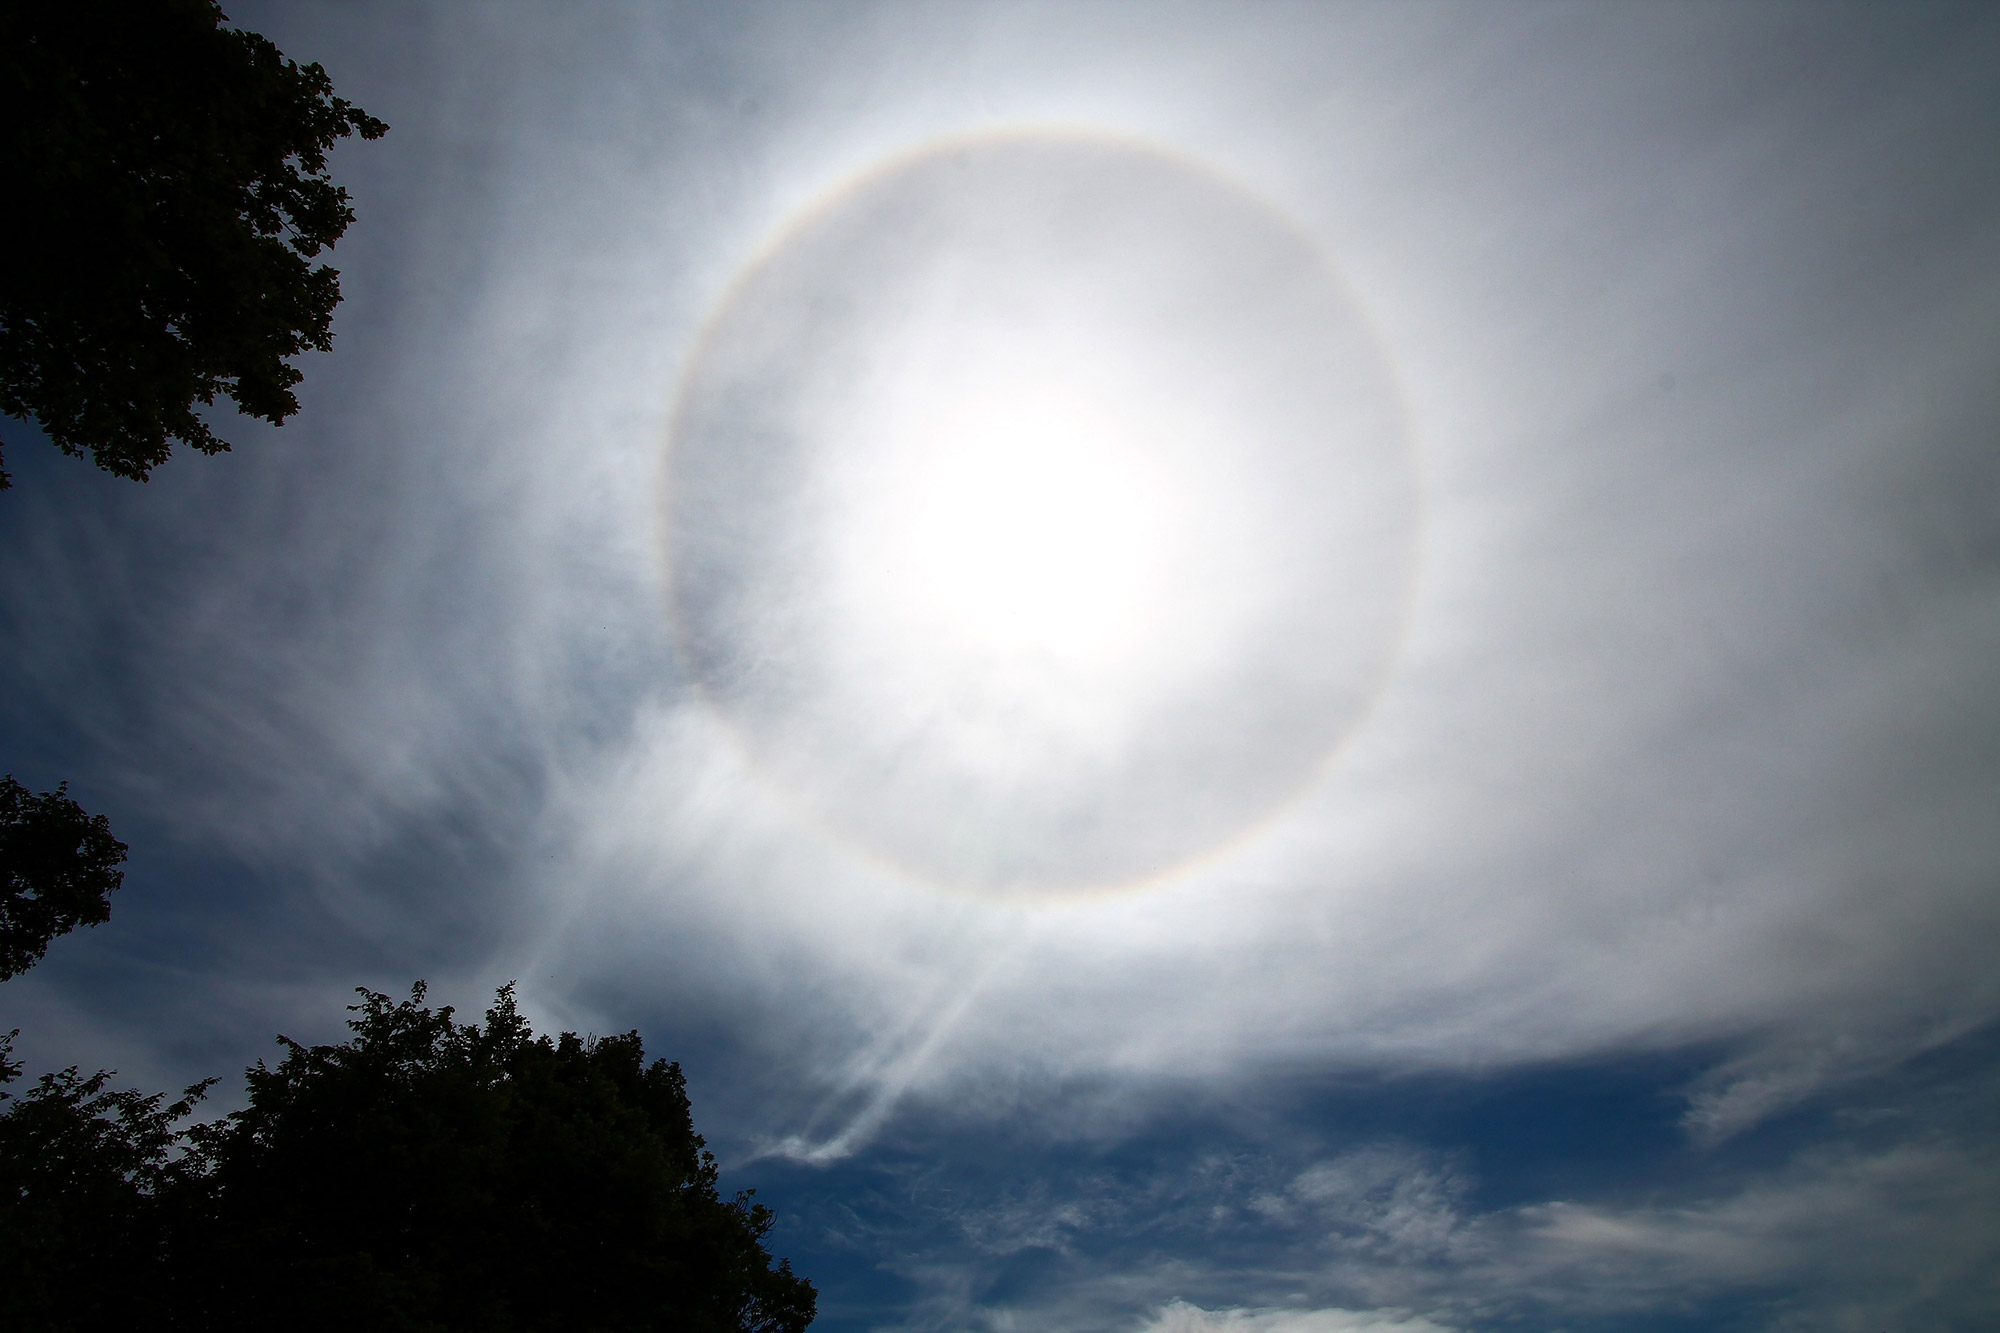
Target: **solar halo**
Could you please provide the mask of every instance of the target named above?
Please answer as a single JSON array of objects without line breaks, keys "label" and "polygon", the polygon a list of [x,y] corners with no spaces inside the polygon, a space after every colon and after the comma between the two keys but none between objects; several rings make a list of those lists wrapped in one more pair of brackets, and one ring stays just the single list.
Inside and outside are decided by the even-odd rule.
[{"label": "solar halo", "polygon": [[1268,203],[1195,159],[1152,144],[1085,130],[1029,128],[934,140],[844,180],[809,203],[754,254],[711,312],[678,386],[662,500],[670,609],[688,673],[758,772],[816,827],[848,846],[936,885],[1007,896],[1101,890],[1154,881],[1235,845],[1310,784],[1366,713],[1390,666],[1411,592],[1419,504],[1409,430],[1391,366],[1364,314],[1312,239]]}]

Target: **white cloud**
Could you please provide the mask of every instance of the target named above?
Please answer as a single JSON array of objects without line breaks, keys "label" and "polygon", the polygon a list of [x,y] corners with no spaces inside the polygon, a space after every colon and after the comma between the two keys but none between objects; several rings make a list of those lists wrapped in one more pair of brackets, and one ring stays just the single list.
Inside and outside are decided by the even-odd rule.
[{"label": "white cloud", "polygon": [[1311,1166],[1291,1181],[1287,1194],[1322,1224],[1330,1227],[1338,1242],[1401,1261],[1419,1261],[1445,1255],[1461,1227],[1463,1201],[1471,1182],[1448,1162],[1393,1145],[1379,1143]]},{"label": "white cloud", "polygon": [[1298,1310],[1253,1310],[1237,1309],[1207,1310],[1177,1301],[1163,1309],[1155,1319],[1143,1326],[1141,1333],[1451,1333],[1447,1327],[1402,1311],[1363,1311],[1332,1309]]},{"label": "white cloud", "polygon": [[[533,962],[552,1006],[587,1024],[594,995],[663,1007],[697,993],[797,1059],[811,1095],[775,1100],[761,1134],[811,1157],[862,1145],[897,1097],[956,1098],[1009,1073],[1231,1078],[1278,1061],[1464,1068],[1709,1040],[1744,1054],[1694,1091],[1690,1128],[1717,1137],[1996,1012],[1991,671],[2000,636],[1985,455],[1962,442],[1988,438],[1992,240],[1963,171],[1900,176],[1895,217],[1931,216],[1939,229],[1906,252],[1878,211],[1823,206],[1929,145],[1948,164],[1983,72],[1956,56],[1868,87],[1794,70],[1721,125],[1747,56],[1791,49],[1780,21],[1688,6],[1545,29],[1412,11],[1275,10],[1251,20],[1190,5],[1165,18],[975,5],[979,23],[881,10],[866,22],[626,13],[597,27],[523,8],[462,25],[421,80],[379,60],[356,97],[395,113],[342,261],[355,292],[338,359],[313,370],[343,401],[216,470],[166,469],[129,532],[103,516],[24,537],[8,594],[51,618],[21,656],[44,695],[111,693],[115,663],[145,678],[117,707],[74,711],[162,822],[317,889],[357,936],[390,940],[430,901],[369,859],[444,811],[532,904],[485,947],[499,976]],[[1280,817],[1181,878],[1122,897],[1016,904],[958,898],[884,869],[761,785],[678,677],[664,616],[654,491],[671,377],[728,277],[783,218],[869,160],[969,126],[1056,119],[1096,124],[1210,159],[1278,202],[1335,255],[1395,359],[1426,459],[1424,578],[1397,677],[1336,767]],[[1915,251],[1948,257],[1955,279],[1879,289],[1860,279]],[[476,178],[429,186],[443,158],[483,163]],[[325,20],[329,62],[366,29]],[[168,532],[198,532],[184,561],[160,561]]]},{"label": "white cloud", "polygon": [[1989,1278],[2000,1256],[2000,1167],[1986,1146],[1921,1138],[1883,1150],[1820,1149],[1785,1168],[1710,1198],[1682,1204],[1617,1207],[1551,1203],[1523,1209],[1488,1223],[1488,1257],[1459,1275],[1461,1289],[1488,1287],[1572,1311],[1627,1312],[1694,1302],[1726,1292],[1758,1292],[1772,1300],[1773,1328],[1962,1327],[2000,1315],[2000,1291]]},{"label": "white cloud", "polygon": [[[1138,1176],[1091,1171],[1043,1176],[996,1199],[941,1200],[930,1190],[907,1198],[916,1215],[889,1218],[893,1269],[924,1293],[905,1328],[1043,1329],[1066,1333],[1132,1326],[1148,1333],[1312,1333],[1379,1328],[1421,1330],[1619,1320],[1647,1314],[1735,1311],[1746,1329],[1981,1328],[2000,1312],[2000,1290],[1990,1278],[2000,1260],[2000,1165],[1983,1134],[1988,1094],[1960,1089],[1861,1115],[1837,1138],[1763,1170],[1706,1172],[1705,1186],[1658,1184],[1645,1200],[1547,1201],[1483,1212],[1471,1205],[1473,1180],[1447,1158],[1395,1142],[1368,1143],[1292,1170],[1256,1152],[1219,1153]],[[1032,1254],[1048,1258],[1029,1297],[991,1295],[998,1274]]]},{"label": "white cloud", "polygon": [[[664,969],[731,987],[760,976],[827,1087],[957,1100],[977,1115],[982,1081],[1022,1068],[1079,1076],[1232,1077],[1275,1060],[1459,1068],[1710,1041],[1742,1057],[1692,1090],[1691,1130],[1720,1137],[2000,1009],[1980,948],[1997,931],[1991,752],[1968,740],[1997,726],[1983,679],[2000,642],[2000,595],[1989,567],[1941,564],[1933,470],[1972,469],[1958,446],[1985,355],[1964,331],[1994,293],[1978,281],[1892,308],[1832,274],[1888,256],[1860,215],[1831,216],[1813,201],[1872,171],[1899,114],[1930,124],[1963,89],[1902,93],[1894,111],[1803,81],[1719,128],[1691,110],[1740,71],[1693,57],[1671,86],[1650,82],[1652,39],[1696,52],[1730,25],[1690,9],[1575,31],[1533,51],[1497,28],[1443,37],[1416,18],[1309,42],[1285,20],[1247,26],[1213,62],[1148,36],[1183,84],[1157,98],[1142,55],[1093,94],[1121,128],[1192,145],[1276,195],[1332,245],[1395,351],[1424,440],[1429,485],[1424,585],[1398,677],[1340,764],[1281,820],[1181,879],[1125,897],[1025,904],[958,898],[884,869],[738,770],[725,800],[712,776],[738,762],[666,688],[598,751],[570,754],[546,828],[560,878],[582,884],[573,932],[550,953],[627,992]],[[756,186],[804,198],[866,158],[903,107],[902,144],[965,125],[910,48],[869,53],[868,113],[772,131],[798,176]],[[1078,96],[997,17],[973,60],[989,71],[1034,68],[993,117],[1053,113]],[[805,1154],[863,1143],[886,1103],[840,1092],[854,1119],[770,1127]],[[1304,121],[1263,89],[1329,88]],[[779,33],[744,59],[798,73]],[[1391,88],[1373,81],[1375,64],[1424,72]],[[1528,69],[1594,70],[1556,86]]]},{"label": "white cloud", "polygon": [[[1301,1067],[1465,1070],[1704,1042],[1730,1053],[1690,1087],[1689,1130],[1712,1143],[2000,1014],[1995,662],[2000,656],[1990,329],[2000,282],[1984,161],[1991,46],[1925,47],[1923,62],[1874,68],[1868,30],[1696,5],[1546,17],[1441,9],[953,6],[735,12],[633,8],[596,24],[533,5],[448,14],[417,57],[369,47],[378,13],[311,19],[376,82],[342,89],[395,122],[339,258],[352,292],[337,357],[308,373],[339,396],[226,461],[178,460],[133,508],[20,509],[4,577],[23,699],[69,718],[156,824],[318,892],[367,958],[495,971],[578,1028],[697,1013],[771,1074],[737,1128],[813,1162],[863,1149],[906,1097],[993,1122],[1033,1110],[1054,1135],[1140,1113],[1124,1105],[1050,1113],[1028,1088],[1092,1082],[1109,1105]],[[730,276],[782,219],[866,162],[972,126],[1057,119],[1149,137],[1216,162],[1277,201],[1336,256],[1394,359],[1424,449],[1424,576],[1397,675],[1335,768],[1269,825],[1177,878],[1120,896],[1009,902],[941,891],[869,859],[764,784],[681,678],[665,624],[656,489],[670,380]],[[1125,1288],[1127,1315],[1183,1293],[1188,1327],[1277,1330],[1276,1319],[1388,1318],[1456,1282],[1586,1291],[1607,1310],[1740,1283],[1843,1282],[1844,1267],[1960,1283],[1992,1220],[1952,1175],[1961,1146],[1818,1157],[1749,1186],[1672,1206],[1566,1203],[1480,1219],[1451,1161],[1387,1146],[1271,1172],[1216,1204],[1297,1234],[1269,1289],[1221,1298],[1193,1285]],[[981,1246],[1071,1250],[1111,1205],[1046,1198],[975,1233]],[[370,860],[415,829],[443,851],[401,877]],[[234,917],[204,926],[244,956],[272,952]],[[443,903],[485,930],[410,930]],[[431,874],[459,852],[494,879]],[[1285,1282],[1325,1286],[1298,1314]]]}]

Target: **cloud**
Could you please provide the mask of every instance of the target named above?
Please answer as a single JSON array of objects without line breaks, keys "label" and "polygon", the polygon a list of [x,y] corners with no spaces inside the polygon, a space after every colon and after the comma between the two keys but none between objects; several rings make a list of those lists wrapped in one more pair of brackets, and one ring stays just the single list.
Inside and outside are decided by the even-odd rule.
[{"label": "cloud", "polygon": [[1450,1333],[1447,1327],[1401,1311],[1303,1310],[1206,1310],[1177,1301],[1162,1310],[1157,1319],[1145,1325],[1141,1333],[1376,1333],[1380,1331],[1401,1331],[1405,1333]]},{"label": "cloud", "polygon": [[1435,1161],[1389,1145],[1376,1145],[1312,1166],[1291,1182],[1287,1196],[1352,1244],[1404,1261],[1435,1257],[1447,1251],[1462,1220],[1462,1206],[1470,1182],[1447,1162]]},{"label": "cloud", "polygon": [[[1971,67],[1943,57],[1941,81],[1844,101],[1831,74],[1802,76],[1720,125],[1701,110],[1750,77],[1711,45],[1729,25],[1677,10],[1631,28],[1585,24],[1536,52],[1477,24],[1447,42],[1413,21],[1366,28],[1339,58],[1252,24],[1214,65],[1175,64],[1209,101],[1150,102],[1141,59],[1123,67],[1121,126],[1190,142],[1266,187],[1330,242],[1392,347],[1422,433],[1428,477],[1424,584],[1394,682],[1325,781],[1229,854],[1139,895],[1030,905],[971,901],[885,868],[793,807],[715,737],[707,711],[663,685],[598,752],[569,755],[544,834],[584,904],[556,949],[628,989],[659,973],[660,951],[722,988],[748,966],[783,995],[764,1010],[808,1030],[818,1080],[977,1105],[983,1080],[1007,1069],[1231,1077],[1287,1060],[1453,1068],[1705,1043],[1725,1066],[1692,1089],[1691,1130],[1722,1136],[1992,1015],[2000,998],[1976,947],[1994,934],[1993,709],[1980,674],[2000,640],[2000,581],[1974,537],[1988,522],[1951,497],[1992,481],[1966,444],[1988,417],[1974,327],[1993,294],[1981,280],[1889,298],[1844,276],[1893,255],[1874,212],[1830,214],[1813,201],[1885,167],[1906,135],[1970,96]],[[1313,138],[1288,139],[1257,87],[1333,88]],[[1642,69],[1640,27],[1684,54],[1674,80],[1630,84],[1604,71]],[[1398,90],[1370,81],[1368,49],[1426,54]],[[916,93],[905,144],[958,122]],[[794,183],[802,197],[866,157],[858,129],[850,154]],[[1974,188],[1927,177],[1907,184],[1939,211]],[[1599,71],[1554,83],[1509,70],[1531,68]],[[828,1123],[800,1142],[866,1143]],[[1390,141],[1337,130],[1390,117]],[[1940,242],[1972,254],[1988,242],[1953,228]],[[1779,50],[1779,31],[1753,25],[1752,50]],[[979,59],[1008,60],[1004,23]]]},{"label": "cloud", "polygon": [[[1378,1318],[1477,1326],[1495,1293],[1615,1313],[1709,1293],[1819,1290],[1804,1312],[1978,1309],[1990,1164],[1973,1135],[1839,1142],[1770,1168],[1760,1145],[2000,1016],[1998,972],[2000,516],[1996,467],[1993,22],[1968,10],[1646,10],[1020,5],[601,10],[588,23],[527,4],[444,16],[418,34],[373,10],[273,11],[394,134],[359,157],[337,354],[307,368],[308,412],[223,460],[179,460],[139,495],[29,477],[2,532],[7,722],[59,776],[116,795],[115,818],[186,854],[135,874],[117,922],[119,973],[50,970],[18,993],[115,1057],[154,1044],[176,1084],[264,1053],[267,1010],[337,1012],[357,974],[393,989],[419,971],[468,1004],[513,975],[537,1020],[697,1047],[697,1091],[734,1160],[865,1173],[915,1115],[1052,1144],[1122,1142],[1177,1099],[1222,1103],[1286,1076],[1483,1079],[1599,1058],[1678,1051],[1691,1166],[1659,1195],[1481,1203],[1478,1162],[1450,1146],[1383,1139],[1195,1155],[1144,1181],[1094,1170],[923,1214],[945,1239],[897,1264],[927,1296],[907,1327],[1206,1327]],[[1051,122],[1162,145],[1241,181],[1326,250],[1389,359],[1422,456],[1420,577],[1391,678],[1334,764],[1245,837],[1130,893],[1001,899],[913,876],[768,779],[689,678],[670,629],[659,486],[673,383],[729,285],[785,222],[869,165],[950,134]],[[886,821],[928,839],[937,795],[906,785]],[[209,1008],[232,1013],[199,1058],[174,1043]],[[1052,1275],[1044,1305],[1005,1286]],[[1897,1272],[1933,1285],[1898,1308]]]},{"label": "cloud", "polygon": [[1681,1122],[1695,1141],[1710,1147],[1818,1096],[1882,1073],[1903,1062],[1967,1034],[1964,1023],[1933,1026],[1913,1023],[1887,1029],[1862,1027],[1829,1033],[1800,1029],[1709,1068],[1684,1091],[1688,1103]]},{"label": "cloud", "polygon": [[1968,1144],[1914,1142],[1875,1152],[1824,1150],[1808,1154],[1784,1170],[1718,1197],[1680,1206],[1609,1207],[1563,1204],[1536,1205],[1494,1222],[1491,1257],[1465,1274],[1467,1288],[1489,1283],[1550,1308],[1603,1314],[1691,1306],[1724,1292],[1760,1291],[1775,1302],[1770,1328],[1964,1327],[2000,1312],[2000,1292],[1989,1277],[2000,1254],[1999,1162]]},{"label": "cloud", "polygon": [[[392,868],[411,839],[449,823],[501,904],[466,971],[540,969],[550,1009],[609,1024],[600,996],[667,1012],[697,996],[746,1014],[744,1040],[800,1052],[816,1095],[786,1102],[769,1139],[852,1148],[897,1096],[965,1097],[1000,1070],[1237,1077],[1276,1061],[1462,1068],[1701,1042],[1729,1048],[1726,1068],[1693,1090],[1692,1129],[1719,1136],[2000,1010],[1982,943],[1995,934],[1991,661],[2000,643],[2000,568],[1992,561],[1986,315],[1994,296],[1984,177],[1909,167],[1908,144],[1955,163],[1984,96],[1977,59],[1940,48],[1857,81],[1863,37],[1815,37],[1825,62],[1759,81],[1795,36],[1781,22],[1678,9],[1524,35],[1500,22],[1291,11],[1232,26],[1219,48],[1195,6],[1145,25],[1105,8],[1064,17],[1061,59],[1029,10],[991,9],[973,41],[939,18],[670,23],[629,13],[599,30],[516,10],[433,54],[454,76],[402,84],[355,27],[357,97],[405,127],[380,146],[380,190],[341,255],[355,290],[339,357],[313,372],[328,406],[213,469],[194,459],[126,509],[36,518],[14,540],[9,598],[47,633],[18,639],[21,688],[65,707],[151,817],[315,892],[354,933],[380,942],[467,895]],[[870,162],[949,132],[1055,118],[1164,144],[1246,180],[1328,249],[1389,352],[1423,447],[1426,504],[1421,588],[1392,683],[1324,779],[1224,853],[1140,894],[1066,902],[980,903],[885,866],[773,788],[687,687],[666,622],[656,489],[671,383],[716,298],[784,219]],[[1922,267],[1893,291],[1864,278],[1917,253],[1952,256],[1950,283]],[[1855,180],[1895,179],[1899,205],[1823,206]],[[464,144],[464,180],[444,181],[438,144]],[[1921,244],[1896,239],[1902,215],[1928,218]],[[520,68],[503,91],[478,71]]]},{"label": "cloud", "polygon": [[1356,1328],[1470,1328],[1512,1323],[1615,1329],[1638,1317],[1674,1316],[1742,1329],[1977,1327],[2000,1311],[2000,1291],[1990,1278],[2000,1251],[2000,1162],[1982,1130],[1991,1094],[1954,1083],[1938,1094],[1880,1103],[1834,1121],[1834,1132],[1778,1161],[1748,1169],[1694,1160],[1643,1194],[1482,1206],[1478,1177],[1454,1156],[1395,1140],[1373,1140],[1302,1163],[1288,1163],[1278,1145],[1153,1130],[1151,1157],[1081,1167],[1028,1153],[998,1190],[983,1190],[943,1161],[890,1178],[866,1169],[845,1184],[839,1224],[850,1245],[896,1256],[887,1266],[917,1291],[901,1329],[1236,1330],[1261,1333]]}]

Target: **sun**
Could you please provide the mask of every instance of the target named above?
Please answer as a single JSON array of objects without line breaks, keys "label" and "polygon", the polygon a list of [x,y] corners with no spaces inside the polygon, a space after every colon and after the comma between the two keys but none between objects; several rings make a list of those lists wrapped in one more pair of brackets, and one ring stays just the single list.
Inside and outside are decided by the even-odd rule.
[{"label": "sun", "polygon": [[1129,671],[1166,596],[1173,533],[1174,483],[1148,445],[1144,407],[1104,372],[1103,360],[1069,355],[1018,330],[984,328],[937,340],[1000,343],[947,358],[950,368],[912,379],[894,402],[879,405],[877,446],[857,470],[834,580],[859,622],[877,632],[930,640],[928,651],[1033,660],[1073,676]]},{"label": "sun", "polygon": [[1156,874],[1237,836],[1309,779],[1361,715],[1383,675],[1407,599],[1415,500],[1405,425],[1385,357],[1319,250],[1261,201],[1183,158],[1121,140],[1039,131],[954,142],[883,165],[804,212],[748,267],[716,312],[681,385],[665,517],[677,638],[693,679],[775,785],[839,838],[936,882],[1001,891],[1092,886]]}]

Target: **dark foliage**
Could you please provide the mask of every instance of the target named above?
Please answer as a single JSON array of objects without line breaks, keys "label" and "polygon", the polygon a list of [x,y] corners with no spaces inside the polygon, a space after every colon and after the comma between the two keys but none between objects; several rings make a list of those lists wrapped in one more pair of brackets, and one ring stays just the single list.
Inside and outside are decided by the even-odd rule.
[{"label": "dark foliage", "polygon": [[202,1179],[202,1160],[177,1150],[185,1136],[175,1127],[206,1091],[207,1083],[191,1088],[181,1100],[163,1106],[164,1095],[106,1090],[107,1073],[83,1077],[72,1068],[40,1079],[35,1087],[0,1112],[0,1326],[21,1330],[118,1330],[159,1326],[172,1271],[171,1241],[177,1230],[177,1214]]},{"label": "dark foliage", "polygon": [[112,836],[105,816],[89,816],[66,794],[66,785],[36,796],[9,776],[0,779],[0,980],[9,979],[40,961],[52,939],[81,925],[97,926],[110,918],[109,895],[121,885],[127,846]]},{"label": "dark foliage", "polygon": [[[746,1197],[720,1198],[715,1163],[694,1131],[679,1066],[646,1059],[637,1033],[595,1040],[535,1038],[504,989],[482,1028],[426,1006],[421,984],[403,1004],[364,990],[348,1043],[308,1048],[288,1041],[282,1062],[248,1071],[250,1106],[217,1124],[173,1131],[203,1087],[178,1104],[102,1091],[102,1081],[55,1075],[0,1114],[0,1237],[51,1236],[22,1252],[57,1275],[96,1266],[100,1290],[91,1311],[32,1304],[46,1288],[60,1296],[60,1279],[10,1292],[10,1259],[0,1259],[0,1324],[12,1328],[108,1328],[144,1309],[147,1326],[225,1330],[673,1330],[677,1333],[800,1333],[814,1316],[814,1289],[763,1249],[772,1215]],[[33,1182],[63,1178],[93,1181],[99,1203],[70,1205]]]},{"label": "dark foliage", "polygon": [[37,420],[55,445],[122,477],[144,480],[178,440],[209,454],[227,449],[196,410],[224,394],[248,415],[279,423],[299,408],[292,389],[302,375],[287,359],[308,349],[327,350],[339,288],[336,270],[307,262],[339,238],[353,219],[346,192],[326,178],[326,150],[350,133],[377,139],[388,127],[336,96],[322,67],[292,63],[261,35],[228,28],[214,0],[0,0],[0,174],[9,198],[0,215],[0,411]]}]

